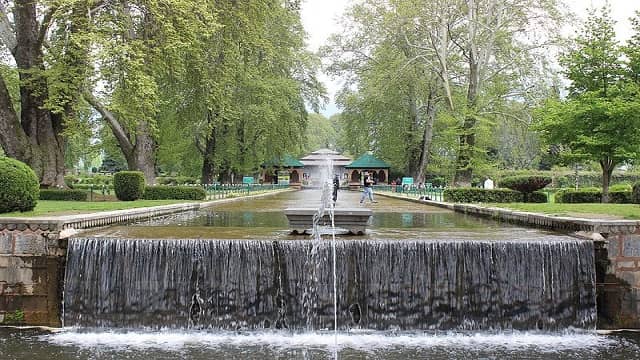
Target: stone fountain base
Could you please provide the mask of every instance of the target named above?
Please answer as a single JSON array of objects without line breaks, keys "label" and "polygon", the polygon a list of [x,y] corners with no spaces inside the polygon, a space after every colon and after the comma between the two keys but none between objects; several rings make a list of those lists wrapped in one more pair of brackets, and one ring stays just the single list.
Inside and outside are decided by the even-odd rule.
[{"label": "stone fountain base", "polygon": [[[370,209],[358,208],[336,208],[334,211],[334,227],[347,230],[349,233],[357,235],[364,235],[367,227],[370,223],[372,212]],[[319,209],[315,208],[288,208],[283,211],[287,217],[292,234],[299,234],[310,233],[313,226],[313,217]],[[324,226],[331,226],[331,220],[328,211],[321,220],[319,225]]]}]

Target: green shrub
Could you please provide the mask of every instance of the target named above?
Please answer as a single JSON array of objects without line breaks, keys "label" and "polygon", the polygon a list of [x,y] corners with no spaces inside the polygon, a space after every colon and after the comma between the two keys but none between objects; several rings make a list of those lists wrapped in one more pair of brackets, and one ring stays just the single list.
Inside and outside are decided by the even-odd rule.
[{"label": "green shrub", "polygon": [[33,170],[25,164],[17,160],[6,157],[0,157],[0,213],[19,211],[30,211],[35,207],[39,196],[39,182]]},{"label": "green shrub", "polygon": [[500,186],[525,193],[531,193],[535,191],[539,190],[551,183],[552,179],[548,176],[532,175],[534,176],[526,175],[520,176],[513,176],[504,178],[499,182]]},{"label": "green shrub", "polygon": [[640,204],[640,182],[636,182],[633,186],[632,191],[632,203],[636,204]]},{"label": "green shrub", "polygon": [[502,189],[463,188],[451,188],[445,190],[443,194],[445,202],[468,203],[475,203],[479,202],[486,203],[498,203],[523,202],[523,194],[514,190]]},{"label": "green shrub", "polygon": [[601,191],[597,189],[586,189],[576,190],[568,189],[564,189],[557,192],[555,196],[555,203],[601,203]]},{"label": "green shrub", "polygon": [[632,185],[631,185],[627,183],[622,183],[618,184],[612,185],[608,188],[610,192],[627,191],[631,192],[632,190]]},{"label": "green shrub", "polygon": [[64,181],[66,185],[66,186],[71,187],[80,180],[77,176],[71,175],[65,175],[64,177]]},{"label": "green shrub", "polygon": [[142,199],[151,200],[167,200],[171,199],[182,200],[203,200],[206,196],[205,190],[198,186],[172,186],[159,185],[155,186],[149,186],[145,187],[145,191]]},{"label": "green shrub", "polygon": [[536,191],[529,194],[527,194],[527,198],[525,202],[532,203],[546,203],[548,202],[548,198],[547,194],[541,191]]},{"label": "green shrub", "polygon": [[[555,200],[556,203],[601,203],[602,191],[599,189],[592,189],[573,190],[569,189],[561,190],[556,193]],[[609,191],[609,203],[616,203],[623,204],[632,202],[632,191]]]},{"label": "green shrub", "polygon": [[161,176],[163,177],[158,177],[156,178],[156,182],[160,185],[190,185],[197,184],[198,180],[194,177],[180,176],[172,177],[174,176]]},{"label": "green shrub", "polygon": [[86,191],[74,189],[67,190],[61,189],[41,189],[40,192],[40,200],[47,200],[70,201],[86,201],[88,193]]},{"label": "green shrub", "polygon": [[131,201],[139,199],[143,196],[145,184],[143,173],[138,171],[122,171],[115,174],[113,180],[115,194],[118,199],[124,201]]},{"label": "green shrub", "polygon": [[628,204],[632,203],[632,192],[630,191],[609,191],[609,203]]}]

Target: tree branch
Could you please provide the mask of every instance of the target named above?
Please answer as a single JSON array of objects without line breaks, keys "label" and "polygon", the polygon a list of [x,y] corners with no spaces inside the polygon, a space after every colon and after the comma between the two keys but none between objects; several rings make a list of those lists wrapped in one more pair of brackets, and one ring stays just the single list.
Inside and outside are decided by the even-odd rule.
[{"label": "tree branch", "polygon": [[43,19],[38,32],[38,36],[37,40],[39,46],[43,46],[44,44],[45,38],[52,21],[54,15],[58,8],[54,6],[49,9],[48,10],[44,15]]},{"label": "tree branch", "polygon": [[15,111],[6,85],[1,75],[0,77],[0,144],[8,156],[24,161],[29,156],[30,148],[29,141],[20,123],[20,121]]},{"label": "tree branch", "polygon": [[94,97],[92,93],[88,91],[84,91],[83,94],[84,99],[97,111],[102,115],[105,120],[106,120],[124,153],[126,157],[133,152],[134,146],[131,141],[126,130],[122,127],[115,114],[111,112]]},{"label": "tree branch", "polygon": [[8,48],[11,53],[15,55],[15,51],[17,46],[17,41],[15,31],[13,25],[8,18],[6,9],[3,3],[0,1],[0,41]]}]

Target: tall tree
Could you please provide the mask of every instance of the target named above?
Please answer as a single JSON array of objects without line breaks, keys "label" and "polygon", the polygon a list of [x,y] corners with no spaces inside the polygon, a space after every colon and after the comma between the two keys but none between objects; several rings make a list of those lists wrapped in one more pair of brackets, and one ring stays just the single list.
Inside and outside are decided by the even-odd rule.
[{"label": "tall tree", "polygon": [[192,58],[193,62],[203,62],[204,66],[190,66],[198,83],[190,93],[190,100],[185,107],[191,109],[197,146],[203,158],[201,181],[206,184],[216,180],[231,181],[234,175],[255,173],[263,161],[289,152],[299,153],[303,139],[307,116],[304,101],[316,104],[323,90],[315,78],[316,59],[304,50],[304,32],[301,25],[298,6],[295,1],[257,0],[249,2],[220,2],[217,20],[223,27],[209,39],[207,50],[202,53],[201,58]]},{"label": "tall tree", "polygon": [[100,1],[60,1],[52,2],[25,0],[0,2],[0,38],[3,48],[12,58],[19,75],[19,97],[12,97],[8,85],[13,81],[6,78],[6,73],[0,76],[0,144],[6,154],[30,165],[38,176],[42,187],[59,186],[63,188],[65,140],[63,133],[66,121],[72,121],[79,96],[79,89],[87,74],[86,56],[89,42],[85,34],[90,28],[89,18],[100,6]]},{"label": "tall tree", "polygon": [[372,150],[420,181],[424,181],[424,173],[429,160],[429,155],[438,102],[440,98],[437,75],[421,64],[415,62],[416,50],[411,44],[417,36],[411,20],[414,16],[413,9],[395,1],[360,1],[349,10],[345,18],[347,27],[342,34],[334,36],[331,45],[325,49],[326,54],[332,61],[330,72],[350,78],[338,100],[345,110],[342,115],[344,143],[351,153],[359,154]]},{"label": "tall tree", "polygon": [[[530,74],[529,70],[537,68],[535,58],[544,58],[543,52],[548,45],[552,44],[559,25],[557,1],[515,0],[462,0],[452,1],[448,10],[439,14],[440,21],[447,30],[440,35],[438,42],[426,41],[422,47],[437,55],[437,64],[443,77],[448,104],[461,120],[459,128],[459,137],[454,184],[458,186],[470,186],[473,175],[475,154],[484,153],[484,149],[478,148],[476,143],[478,127],[484,120],[500,112],[501,103],[515,99],[525,99],[530,96],[526,82],[521,81],[532,79],[525,74]],[[463,86],[461,96],[456,96],[450,85],[455,82]]]},{"label": "tall tree", "polygon": [[[364,122],[376,122],[373,117],[378,114],[386,118],[384,124],[393,124],[394,129],[407,129],[402,133],[395,132],[395,149],[402,148],[407,162],[403,166],[410,175],[422,180],[438,120],[458,119],[457,132],[455,184],[459,186],[470,185],[474,168],[478,167],[487,151],[488,136],[483,135],[496,119],[510,117],[516,120],[536,103],[539,97],[534,91],[541,89],[533,81],[546,78],[540,74],[546,72],[544,49],[558,32],[558,6],[556,0],[541,1],[529,0],[495,0],[383,1],[361,0],[356,3],[345,20],[346,28],[342,35],[336,36],[332,47],[333,71],[353,69],[354,78],[347,85],[346,95],[358,92],[357,96],[344,97],[345,114],[361,114]],[[363,107],[354,112],[346,106],[373,104],[374,94],[378,96],[379,109],[365,112]],[[369,144],[379,146],[384,135],[394,133],[382,126],[371,133],[377,137]],[[525,104],[518,113],[510,113],[504,109],[512,109],[515,102]],[[405,104],[404,110],[397,109],[400,104]],[[340,54],[348,55],[336,61]],[[451,151],[439,152],[450,156]],[[347,115],[344,120],[355,118]]]},{"label": "tall tree", "polygon": [[111,16],[105,18],[101,24],[95,45],[98,50],[98,71],[95,76],[93,88],[87,88],[83,98],[98,111],[112,131],[127,162],[129,169],[143,171],[147,183],[155,183],[158,116],[158,112],[162,104],[162,84],[177,81],[185,74],[185,60],[201,51],[204,46],[203,40],[217,28],[213,15],[213,2],[199,2],[192,0],[168,0],[160,2],[132,1],[125,0],[107,6],[103,11]]},{"label": "tall tree", "polygon": [[[561,60],[567,77],[571,82],[568,98],[561,100],[551,100],[541,111],[539,128],[547,141],[553,144],[563,144],[568,150],[566,157],[575,160],[595,160],[599,162],[602,172],[602,202],[607,203],[611,173],[617,164],[640,157],[640,98],[638,85],[634,79],[632,62],[625,67],[620,47],[615,39],[614,24],[607,6],[598,11],[592,10],[572,49]],[[633,38],[629,45],[633,47]]]}]

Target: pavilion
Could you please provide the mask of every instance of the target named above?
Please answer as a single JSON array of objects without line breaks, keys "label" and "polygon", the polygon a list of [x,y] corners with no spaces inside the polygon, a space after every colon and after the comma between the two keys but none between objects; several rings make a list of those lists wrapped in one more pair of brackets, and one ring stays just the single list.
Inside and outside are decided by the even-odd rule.
[{"label": "pavilion", "polygon": [[359,187],[362,183],[363,178],[362,175],[365,171],[372,175],[375,184],[387,184],[389,179],[389,173],[390,165],[374,156],[370,153],[366,153],[345,167],[348,172],[349,184],[350,187]]},{"label": "pavilion", "polygon": [[333,173],[338,175],[342,182],[346,183],[348,180],[348,175],[345,167],[352,162],[351,158],[343,155],[338,152],[326,148],[317,150],[299,160],[304,165],[303,174],[303,185],[312,186],[320,186],[318,182],[322,177],[322,173],[326,168],[328,163],[331,163],[333,167]]}]

